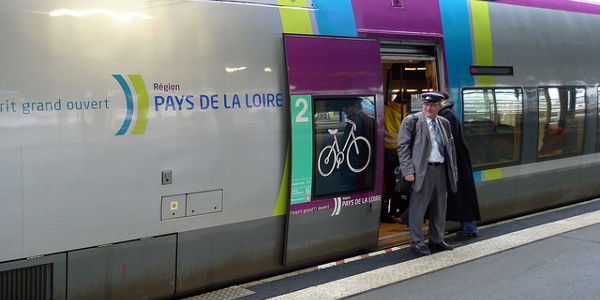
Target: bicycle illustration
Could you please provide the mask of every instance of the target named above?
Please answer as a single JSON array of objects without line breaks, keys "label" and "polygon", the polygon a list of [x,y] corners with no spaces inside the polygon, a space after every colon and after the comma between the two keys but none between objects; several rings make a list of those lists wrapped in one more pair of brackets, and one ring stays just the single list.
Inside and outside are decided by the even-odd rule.
[{"label": "bicycle illustration", "polygon": [[[351,172],[358,173],[364,170],[368,165],[370,161],[371,148],[367,139],[362,136],[355,137],[356,125],[351,119],[346,121],[351,124],[351,129],[342,149],[340,150],[336,134],[339,130],[335,129],[328,129],[328,131],[334,138],[333,144],[323,148],[319,155],[318,164],[318,170],[321,176],[326,177],[330,175],[334,170],[339,168],[345,160]],[[360,153],[359,149],[365,149],[362,144],[366,145],[367,152],[366,155],[367,159],[363,166],[352,166],[353,163],[357,164],[358,162],[352,162],[349,157],[357,157]]]}]

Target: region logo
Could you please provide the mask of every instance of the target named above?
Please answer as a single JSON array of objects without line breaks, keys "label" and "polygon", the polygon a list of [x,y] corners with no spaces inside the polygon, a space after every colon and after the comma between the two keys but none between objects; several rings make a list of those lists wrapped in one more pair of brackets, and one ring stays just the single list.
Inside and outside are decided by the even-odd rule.
[{"label": "region logo", "polygon": [[341,197],[334,197],[334,209],[331,215],[332,216],[336,215],[335,216],[339,215],[341,211],[342,205]]},{"label": "region logo", "polygon": [[[146,87],[141,75],[137,74],[130,74],[128,76],[135,90],[137,97],[137,102],[138,106],[137,113],[137,117],[131,134],[142,134],[145,132],[148,120],[149,110],[149,99]],[[125,79],[120,74],[111,74],[117,81],[123,90],[125,96],[127,108],[126,115],[122,125],[115,135],[124,135],[130,127],[133,116],[134,105],[131,90]]]}]

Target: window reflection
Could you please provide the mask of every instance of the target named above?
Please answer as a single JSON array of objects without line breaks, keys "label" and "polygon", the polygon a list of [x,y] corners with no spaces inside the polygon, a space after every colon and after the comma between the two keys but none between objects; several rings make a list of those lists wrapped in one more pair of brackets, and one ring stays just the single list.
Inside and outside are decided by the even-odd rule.
[{"label": "window reflection", "polygon": [[472,164],[475,169],[482,169],[504,164],[518,162],[520,158],[522,127],[523,93],[522,88],[484,88],[480,89],[464,89],[462,93],[463,103],[463,117],[465,140],[470,147]]},{"label": "window reflection", "polygon": [[597,93],[598,97],[597,99],[598,103],[597,108],[598,111],[597,116],[598,120],[597,133],[597,151],[600,151],[600,87],[598,87]]},{"label": "window reflection", "polygon": [[314,193],[315,198],[355,192],[372,189],[374,179],[375,125],[374,96],[366,97],[347,97],[315,98],[314,131]]},{"label": "window reflection", "polygon": [[539,119],[538,158],[543,159],[572,155],[581,153],[583,149],[584,128],[585,116],[585,88],[581,87],[546,87],[538,89]]}]

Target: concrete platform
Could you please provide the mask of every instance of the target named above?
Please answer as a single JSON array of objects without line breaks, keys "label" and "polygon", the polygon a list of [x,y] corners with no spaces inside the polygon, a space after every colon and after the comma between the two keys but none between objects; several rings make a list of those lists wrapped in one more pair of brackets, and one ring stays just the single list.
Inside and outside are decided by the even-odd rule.
[{"label": "concrete platform", "polygon": [[407,280],[349,297],[349,299],[483,299],[600,299],[600,225],[596,224],[527,244],[465,263],[456,265]]},{"label": "concrete platform", "polygon": [[511,220],[479,228],[480,234],[478,238],[465,239],[450,235],[446,240],[459,247],[452,251],[441,252],[425,257],[415,257],[407,248],[397,247],[392,250],[358,260],[348,259],[349,262],[325,268],[314,267],[197,296],[190,299],[342,299],[479,299],[483,298],[500,299],[552,299],[570,297],[581,299],[597,299],[600,294],[600,219],[600,199]]}]

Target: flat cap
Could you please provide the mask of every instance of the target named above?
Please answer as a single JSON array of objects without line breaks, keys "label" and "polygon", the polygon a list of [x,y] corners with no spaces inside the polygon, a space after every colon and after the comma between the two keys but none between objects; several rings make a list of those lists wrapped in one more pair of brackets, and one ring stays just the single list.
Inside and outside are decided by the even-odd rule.
[{"label": "flat cap", "polygon": [[444,95],[434,92],[426,92],[428,93],[424,93],[420,96],[422,96],[422,101],[425,102],[440,102],[443,98],[444,100]]}]

